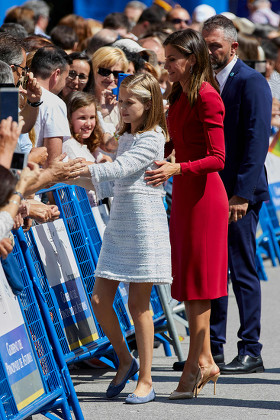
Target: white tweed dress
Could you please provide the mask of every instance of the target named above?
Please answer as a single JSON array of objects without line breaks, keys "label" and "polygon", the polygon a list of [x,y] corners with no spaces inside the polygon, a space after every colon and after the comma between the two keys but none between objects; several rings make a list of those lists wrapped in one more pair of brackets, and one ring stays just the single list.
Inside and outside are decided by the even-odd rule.
[{"label": "white tweed dress", "polygon": [[165,138],[159,126],[155,130],[134,135],[126,133],[120,137],[117,157],[113,163],[96,164],[89,167],[98,199],[114,195],[109,221],[104,233],[103,243],[95,273],[95,276],[125,282],[136,282],[171,283],[171,257],[168,224],[163,202],[164,190],[162,186],[158,187],[148,186],[144,180],[145,170],[156,169],[155,160],[164,160],[164,150]]}]

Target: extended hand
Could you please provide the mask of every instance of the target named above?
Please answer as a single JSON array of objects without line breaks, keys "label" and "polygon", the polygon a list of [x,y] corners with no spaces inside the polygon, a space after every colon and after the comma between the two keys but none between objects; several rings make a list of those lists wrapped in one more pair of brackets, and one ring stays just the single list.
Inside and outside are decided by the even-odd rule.
[{"label": "extended hand", "polygon": [[147,185],[151,185],[155,187],[156,187],[162,184],[170,178],[171,176],[181,174],[181,167],[179,163],[170,163],[166,161],[155,161],[155,164],[160,167],[159,168],[151,171],[146,171],[146,177],[144,178],[147,183]]},{"label": "extended hand", "polygon": [[245,216],[248,208],[248,200],[245,199],[237,196],[233,196],[229,201],[229,223],[234,222],[236,222],[241,219]]},{"label": "extended hand", "polygon": [[31,186],[36,182],[40,175],[40,171],[39,167],[36,163],[30,162],[29,162],[27,167],[26,167],[22,170],[20,174],[20,178],[17,184],[17,188],[24,193]]},{"label": "extended hand", "polygon": [[22,127],[24,123],[22,120],[18,122],[13,121],[11,117],[6,118],[8,119],[2,119],[0,126],[0,163],[9,170],[12,158]]},{"label": "extended hand", "polygon": [[51,172],[52,177],[51,181],[52,183],[59,182],[74,178],[74,179],[81,175],[82,175],[83,171],[86,166],[84,159],[80,158],[73,159],[67,162],[63,162],[63,160],[67,155],[64,153],[53,160],[47,170]]},{"label": "extended hand", "polygon": [[48,155],[47,148],[42,146],[43,147],[34,147],[32,148],[28,157],[28,162],[32,162],[36,163],[40,165],[43,165],[46,161],[48,157]]},{"label": "extended hand", "polygon": [[13,249],[13,245],[10,238],[5,238],[0,241],[0,257],[4,258],[4,260]]}]

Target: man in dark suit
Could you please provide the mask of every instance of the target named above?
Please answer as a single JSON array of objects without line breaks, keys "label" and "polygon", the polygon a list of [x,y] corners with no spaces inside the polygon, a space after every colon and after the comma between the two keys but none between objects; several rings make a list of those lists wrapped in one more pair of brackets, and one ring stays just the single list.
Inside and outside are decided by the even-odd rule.
[{"label": "man in dark suit", "polygon": [[213,355],[223,374],[260,372],[264,370],[261,354],[262,345],[259,341],[260,332],[261,298],[260,282],[257,275],[255,263],[256,243],[255,238],[259,212],[263,201],[269,199],[264,161],[268,150],[271,120],[271,109],[272,103],[271,92],[268,84],[263,76],[243,63],[236,55],[236,50],[238,46],[236,29],[231,21],[222,15],[217,15],[204,22],[202,34],[208,46],[212,65],[215,72],[226,111],[224,123],[226,150],[225,168],[220,174],[225,186],[229,200],[229,213],[228,250],[230,275],[239,311],[240,321],[238,349],[238,354],[231,363],[224,365],[223,345],[226,341],[226,327],[228,299],[225,297],[212,301],[211,330],[211,346]]}]

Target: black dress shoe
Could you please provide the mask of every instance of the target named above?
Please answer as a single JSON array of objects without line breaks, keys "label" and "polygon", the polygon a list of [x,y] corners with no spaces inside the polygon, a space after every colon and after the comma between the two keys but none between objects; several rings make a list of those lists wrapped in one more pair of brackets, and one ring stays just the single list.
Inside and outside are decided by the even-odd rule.
[{"label": "black dress shoe", "polygon": [[225,375],[236,374],[238,374],[259,373],[264,371],[263,361],[261,356],[255,357],[254,357],[247,355],[238,355],[233,359],[231,363],[225,365],[220,367],[220,372]]},{"label": "black dress shoe", "polygon": [[213,358],[217,366],[220,367],[225,365],[224,360],[224,354],[216,354],[218,355],[213,355]]},{"label": "black dress shoe", "polygon": [[179,362],[175,362],[173,365],[173,370],[176,371],[183,371],[185,363],[185,361],[177,361]]},{"label": "black dress shoe", "polygon": [[[216,365],[220,367],[224,365],[224,354],[220,354],[216,355],[213,355],[213,358],[216,364]],[[173,365],[173,370],[176,371],[183,371],[184,367],[185,361],[181,361],[179,362],[175,362]]]}]

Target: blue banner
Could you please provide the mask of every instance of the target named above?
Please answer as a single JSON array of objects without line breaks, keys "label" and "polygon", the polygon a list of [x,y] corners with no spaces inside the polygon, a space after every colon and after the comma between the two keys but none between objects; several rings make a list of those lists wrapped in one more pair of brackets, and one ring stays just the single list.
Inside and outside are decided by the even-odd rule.
[{"label": "blue banner", "polygon": [[[115,12],[123,12],[125,6],[128,2],[128,0],[104,0],[101,2],[94,2],[91,0],[73,0],[74,13],[75,13],[86,18],[92,18],[101,21],[110,13]],[[228,0],[209,0],[205,1],[201,0],[183,0],[178,2],[181,6],[185,8],[191,13],[196,6],[207,3],[208,5],[213,6],[217,13],[225,12],[229,10]],[[151,0],[140,0],[148,6],[149,6],[154,2]]]}]

